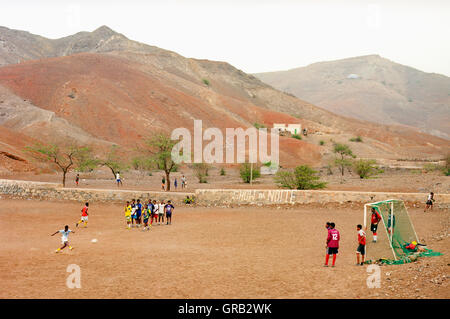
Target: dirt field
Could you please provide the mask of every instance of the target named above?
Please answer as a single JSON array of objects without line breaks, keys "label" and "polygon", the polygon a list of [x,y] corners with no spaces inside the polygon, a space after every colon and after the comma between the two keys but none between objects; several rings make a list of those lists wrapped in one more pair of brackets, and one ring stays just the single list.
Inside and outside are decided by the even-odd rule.
[{"label": "dirt field", "polygon": [[[381,266],[381,289],[370,289],[366,287],[367,267],[355,266],[356,232],[354,226],[362,220],[362,209],[314,208],[277,209],[261,208],[236,209],[176,208],[172,225],[154,226],[148,233],[137,229],[126,230],[121,205],[91,203],[88,228],[76,229],[69,239],[75,249],[57,254],[53,253],[60,244],[59,234],[51,238],[50,234],[68,224],[73,228],[82,205],[76,203],[9,200],[2,198],[0,208],[0,298],[408,298],[450,298],[449,277],[449,211],[437,210],[426,214],[420,209],[409,209],[411,217],[421,240],[434,250],[442,252],[444,256],[421,259],[415,263],[397,266]],[[327,221],[334,221],[341,233],[341,246],[336,268],[323,268],[326,231],[323,224]],[[81,289],[66,288],[67,267],[71,263],[81,267]],[[98,243],[90,242],[97,237]]]}]

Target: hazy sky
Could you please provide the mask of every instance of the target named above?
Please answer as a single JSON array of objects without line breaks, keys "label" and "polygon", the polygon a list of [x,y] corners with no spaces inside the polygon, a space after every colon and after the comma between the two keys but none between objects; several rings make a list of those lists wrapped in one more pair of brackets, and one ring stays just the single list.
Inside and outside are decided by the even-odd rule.
[{"label": "hazy sky", "polygon": [[185,1],[119,0],[68,0],[0,0],[0,25],[15,29],[24,30],[51,38],[66,36],[81,31],[91,31],[102,25],[106,25],[132,39],[173,51],[188,57],[226,61],[248,73],[290,69],[316,62],[372,54],[378,54],[396,62],[414,67],[427,72],[435,72],[450,76],[450,0],[406,1],[374,1],[356,0],[352,1],[254,0],[230,0],[226,1],[204,0]]}]

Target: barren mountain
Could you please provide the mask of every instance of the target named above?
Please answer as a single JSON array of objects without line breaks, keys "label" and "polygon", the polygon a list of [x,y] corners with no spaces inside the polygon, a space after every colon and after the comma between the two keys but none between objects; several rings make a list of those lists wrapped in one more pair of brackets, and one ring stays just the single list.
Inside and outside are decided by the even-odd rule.
[{"label": "barren mountain", "polygon": [[[310,135],[302,140],[285,137],[280,138],[280,157],[282,165],[290,166],[306,163],[317,166],[321,164],[321,157],[329,153],[332,142],[319,147],[319,139],[347,142],[350,137],[360,135],[364,137],[364,143],[356,143],[354,147],[356,154],[363,157],[386,158],[409,158],[413,157],[440,158],[450,146],[450,142],[404,126],[384,126],[348,118],[337,115],[279,91],[226,63],[185,58],[173,52],[132,41],[106,27],[102,27],[92,32],[82,32],[62,39],[50,40],[21,31],[0,29],[0,36],[4,47],[15,49],[11,51],[0,50],[0,56],[8,63],[0,68],[0,125],[12,132],[16,132],[45,142],[72,139],[82,144],[91,144],[100,149],[113,143],[131,150],[146,136],[157,130],[169,131],[178,127],[185,127],[192,130],[194,118],[203,120],[203,128],[251,127],[256,123],[270,127],[275,123],[300,123],[309,129]],[[22,62],[17,64],[15,60],[19,55]]]},{"label": "barren mountain", "polygon": [[450,135],[450,84],[450,78],[442,75],[423,72],[410,67],[398,64],[377,55],[370,55],[334,61],[315,63],[308,66],[285,71],[255,74],[258,78],[280,90],[287,92],[325,108],[337,114],[382,124],[401,124],[416,127],[424,132],[449,139]]}]

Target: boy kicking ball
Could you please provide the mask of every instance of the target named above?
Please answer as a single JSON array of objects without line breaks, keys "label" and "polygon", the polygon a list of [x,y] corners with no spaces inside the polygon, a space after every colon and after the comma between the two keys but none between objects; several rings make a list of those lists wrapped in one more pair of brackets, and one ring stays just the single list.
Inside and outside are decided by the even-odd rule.
[{"label": "boy kicking ball", "polygon": [[70,246],[68,239],[68,237],[71,232],[74,233],[75,233],[74,231],[70,230],[68,225],[66,225],[64,229],[65,230],[59,230],[52,234],[51,236],[53,236],[58,233],[61,233],[62,235],[61,239],[62,243],[63,246],[59,248],[54,252],[57,253],[66,247],[69,247],[70,250],[74,249],[72,248],[74,247]]},{"label": "boy kicking ball", "polygon": [[81,211],[82,215],[81,216],[81,220],[75,224],[77,228],[79,224],[84,223],[84,227],[87,227],[88,219],[88,211],[89,203],[87,202],[86,201],[85,206]]}]

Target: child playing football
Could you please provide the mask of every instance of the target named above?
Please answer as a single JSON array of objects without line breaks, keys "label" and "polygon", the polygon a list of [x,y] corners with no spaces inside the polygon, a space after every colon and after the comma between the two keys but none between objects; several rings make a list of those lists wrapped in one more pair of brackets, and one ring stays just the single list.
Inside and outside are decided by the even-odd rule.
[{"label": "child playing football", "polygon": [[68,237],[71,232],[74,233],[75,233],[74,231],[70,230],[68,225],[65,225],[64,230],[59,230],[52,234],[51,236],[53,236],[58,233],[60,233],[62,234],[61,241],[63,246],[59,248],[55,251],[57,253],[66,247],[69,247],[70,250],[74,249],[72,248],[74,247],[70,246],[68,239]]},{"label": "child playing football", "polygon": [[81,220],[76,223],[76,227],[78,227],[79,224],[84,223],[84,227],[87,227],[88,217],[88,210],[89,204],[87,201],[85,204],[85,207],[81,210],[82,214],[81,216]]},{"label": "child playing football", "polygon": [[158,220],[158,224],[161,224],[161,221],[163,225],[164,223],[164,216],[165,208],[165,204],[163,200],[162,199],[159,205],[158,212],[159,217]]},{"label": "child playing football", "polygon": [[170,199],[165,207],[166,219],[167,225],[171,224],[172,212],[173,214],[174,207],[171,203]]},{"label": "child playing football", "polygon": [[373,234],[373,242],[377,242],[377,229],[379,221],[382,219],[381,217],[374,207],[372,207],[371,210],[372,213],[371,218],[371,228],[370,228]]},{"label": "child playing football", "polygon": [[[358,238],[358,244],[356,252],[357,260],[357,264],[355,265],[364,265],[365,255],[366,235],[362,228],[362,225],[358,224],[357,226]],[[361,263],[360,260],[360,254],[361,256]]]},{"label": "child playing football", "polygon": [[150,211],[149,205],[147,203],[145,206],[142,214],[144,226],[143,231],[145,230],[149,230],[149,226],[148,222],[151,214]]},{"label": "child playing football", "polygon": [[335,223],[331,222],[333,223],[330,223],[330,228],[328,232],[327,240],[327,244],[326,246],[328,249],[326,256],[325,265],[323,266],[328,267],[329,256],[333,254],[332,267],[336,266],[335,265],[335,263],[338,252],[340,236],[339,230],[335,229]]},{"label": "child playing football", "polygon": [[124,211],[125,209],[125,215],[127,226],[126,228],[129,229],[131,229],[131,222],[132,216],[131,218],[132,213],[132,209],[129,201],[127,201],[126,205]]}]

